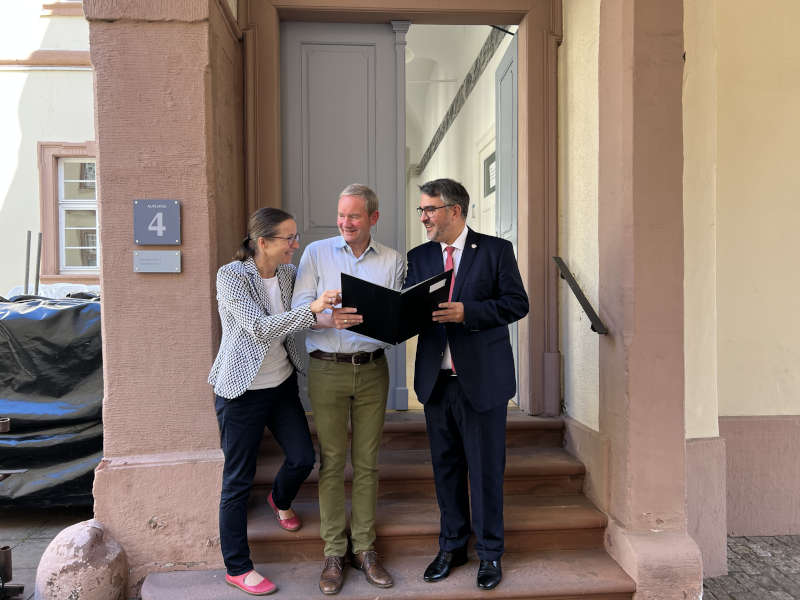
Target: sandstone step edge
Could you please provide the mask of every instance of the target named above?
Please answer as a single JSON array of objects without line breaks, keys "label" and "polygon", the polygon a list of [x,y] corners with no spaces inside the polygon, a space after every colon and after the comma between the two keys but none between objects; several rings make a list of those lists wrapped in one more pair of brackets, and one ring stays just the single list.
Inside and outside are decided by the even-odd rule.
[{"label": "sandstone step edge", "polygon": [[[538,448],[526,452],[522,449],[515,449],[507,451],[505,479],[546,476],[583,476],[585,472],[585,465],[562,449],[554,448]],[[433,480],[433,474],[429,452],[423,449],[412,451],[408,450],[384,451],[380,453],[378,467],[380,480]],[[277,456],[259,460],[255,477],[255,485],[262,486],[271,483],[270,473],[276,473],[283,459]],[[305,483],[313,483],[318,481],[319,473],[318,461]],[[352,481],[352,468],[349,458],[345,468],[345,481]]]},{"label": "sandstone step edge", "polygon": [[[503,559],[503,583],[490,593],[493,599],[514,600],[630,600],[634,591],[634,583],[602,549],[592,550],[547,551],[528,553],[506,554]],[[367,584],[361,573],[347,566],[345,584],[337,599],[342,600],[407,599],[422,600],[485,600],[487,593],[474,586],[478,562],[474,558],[466,565],[455,570],[446,581],[430,584],[422,582],[421,573],[432,557],[402,557],[384,562],[395,580],[395,587],[381,591]],[[142,600],[235,600],[243,598],[242,592],[224,584],[224,570],[211,571],[180,571],[150,574],[142,586]],[[317,587],[322,561],[259,564],[257,568],[279,586],[278,597],[284,600],[304,600],[323,597]]]},{"label": "sandstone step edge", "polygon": [[[518,410],[509,409],[506,427],[507,431],[517,431],[528,430],[532,431],[543,430],[564,430],[564,419],[560,417],[542,417],[527,415]],[[406,433],[425,432],[425,420],[423,411],[412,410],[414,411],[404,411],[388,412],[384,424],[383,433]],[[306,413],[312,436],[316,436],[316,427],[315,427],[312,413]],[[269,432],[265,430],[265,436],[270,437]]]},{"label": "sandstone step edge", "polygon": [[[522,494],[505,497],[504,515],[506,532],[559,531],[606,528],[608,521],[606,515],[581,494],[558,496],[540,496]],[[394,498],[383,502],[379,499],[376,524],[376,534],[381,537],[420,535],[421,536],[438,535],[440,526],[436,498],[418,498]],[[251,508],[248,515],[249,537],[251,541],[266,541],[273,540],[279,542],[319,538],[319,504],[315,499],[296,503],[294,507],[303,520],[304,526],[297,532],[287,532],[279,527],[270,509],[263,503]]]}]

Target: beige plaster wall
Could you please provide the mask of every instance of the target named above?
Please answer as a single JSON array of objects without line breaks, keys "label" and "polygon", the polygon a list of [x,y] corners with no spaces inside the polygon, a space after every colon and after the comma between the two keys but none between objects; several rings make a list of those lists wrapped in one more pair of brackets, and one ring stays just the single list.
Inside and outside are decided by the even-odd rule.
[{"label": "beige plaster wall", "polygon": [[[600,0],[571,0],[563,4],[563,26],[564,36],[559,52],[559,254],[565,261],[593,307],[598,310],[599,251],[598,246],[598,154],[599,134],[598,111],[598,63]],[[573,419],[594,430],[599,430],[599,336],[590,329],[590,322],[565,281],[559,279],[559,343],[563,364],[563,397],[566,413]]]},{"label": "beige plaster wall", "polygon": [[684,1],[684,39],[686,55],[683,86],[684,180],[684,311],[685,414],[687,439],[718,436],[718,369],[717,348],[718,334],[717,311],[717,152],[718,145],[717,8],[716,0],[702,2]]},{"label": "beige plaster wall", "polygon": [[[83,142],[94,139],[92,73],[89,67],[43,67],[0,65],[0,195],[0,295],[5,295],[12,287],[23,284],[26,231],[38,232],[40,227],[39,180],[37,160],[37,141]],[[0,59],[21,59],[40,49],[88,50],[88,23],[81,17],[41,17],[41,2],[14,2],[0,4]],[[30,282],[32,286],[34,264],[32,257]]]},{"label": "beige plaster wall", "polygon": [[800,20],[800,4],[794,0],[766,0],[757,5],[741,0],[718,2],[718,130],[717,235],[719,402],[721,416],[800,414],[800,314],[797,309],[800,290],[800,270],[797,265],[800,212],[800,170],[797,166],[797,141],[800,137],[800,118],[797,111],[800,94],[800,48],[795,27]]},{"label": "beige plaster wall", "polygon": [[793,266],[797,250],[796,233],[800,220],[800,172],[792,165],[800,125],[795,109],[800,92],[800,74],[797,70],[800,52],[790,25],[800,19],[800,5],[790,0],[771,0],[754,10],[751,3],[735,1],[699,3],[685,2],[685,37],[687,56],[684,83],[684,128],[685,140],[684,197],[685,297],[686,405],[687,437],[718,436],[718,416],[799,414],[800,374],[796,368],[800,352],[796,343],[800,329],[796,298],[800,288],[800,272]]}]

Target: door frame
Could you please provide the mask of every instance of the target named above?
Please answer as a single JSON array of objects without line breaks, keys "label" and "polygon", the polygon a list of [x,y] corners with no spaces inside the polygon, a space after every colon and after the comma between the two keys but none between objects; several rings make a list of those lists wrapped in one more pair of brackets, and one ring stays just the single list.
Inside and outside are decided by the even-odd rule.
[{"label": "door frame", "polygon": [[557,255],[557,49],[562,37],[561,0],[495,0],[489,8],[483,0],[464,0],[445,6],[431,7],[428,0],[238,0],[238,19],[244,38],[245,97],[246,197],[248,213],[263,205],[279,206],[281,197],[280,57],[279,24],[281,20],[334,22],[388,23],[401,20],[421,24],[518,24],[518,263],[530,301],[530,314],[519,323],[519,347],[530,350],[520,354],[518,390],[521,410],[533,414],[553,417],[560,413],[561,385],[561,361],[558,349],[557,274],[551,257]]}]

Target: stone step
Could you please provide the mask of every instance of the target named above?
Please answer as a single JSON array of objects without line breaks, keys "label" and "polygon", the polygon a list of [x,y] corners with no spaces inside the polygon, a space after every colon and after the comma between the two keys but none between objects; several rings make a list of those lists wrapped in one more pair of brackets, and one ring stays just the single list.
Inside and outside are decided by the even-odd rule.
[{"label": "stone step", "polygon": [[[586,550],[552,550],[506,554],[503,558],[503,582],[489,594],[493,599],[516,600],[631,600],[635,584],[601,548]],[[474,556],[467,565],[455,569],[447,580],[432,584],[423,582],[422,574],[432,555],[386,557],[384,564],[396,582],[391,589],[379,589],[368,584],[360,572],[347,566],[344,587],[336,598],[343,600],[403,599],[408,600],[486,600],[487,592],[477,588],[475,582],[478,563]],[[141,591],[142,600],[239,600],[246,596],[239,590],[225,584],[223,570],[208,571],[181,571],[151,574],[146,578]],[[322,562],[318,560],[304,562],[258,563],[257,568],[279,586],[277,597],[283,600],[306,600],[323,597],[317,588]]]},{"label": "stone step", "polygon": [[[525,493],[547,495],[579,493],[582,489],[585,468],[582,463],[560,448],[542,447],[508,448],[507,453],[504,490],[506,494]],[[414,489],[417,493],[432,496],[434,492],[432,467],[429,449],[426,445],[422,447],[396,449],[383,447],[379,455],[380,492],[389,492],[396,489]],[[260,488],[269,487],[279,469],[283,459],[280,454],[260,457],[255,477],[255,485]],[[317,497],[318,463],[299,492],[298,499]],[[345,482],[352,482],[352,470],[349,459],[345,468]]]},{"label": "stone step", "polygon": [[[527,416],[517,409],[509,409],[506,430],[506,444],[508,448],[531,447],[561,447],[563,436],[563,419]],[[382,448],[399,450],[423,447],[427,447],[427,436],[423,411],[387,411],[381,443]],[[280,449],[268,430],[266,430],[261,447],[261,455],[280,454]],[[316,429],[312,414],[307,416],[312,437],[316,446]]]},{"label": "stone step", "polygon": [[[581,549],[602,547],[606,516],[598,510],[582,495],[543,496],[532,494],[506,494],[504,501],[505,545],[507,553],[544,549]],[[397,491],[380,495],[376,519],[376,548],[382,556],[389,557],[400,555],[425,555],[434,553],[438,547],[439,521],[439,510],[434,496],[422,496],[410,491]],[[303,527],[298,532],[287,532],[281,529],[267,505],[265,496],[260,496],[251,508],[248,520],[248,537],[253,561],[270,562],[279,556],[285,560],[314,560],[323,557],[323,543],[319,536],[320,521],[318,504],[315,499],[297,501],[293,506],[303,521]]]}]

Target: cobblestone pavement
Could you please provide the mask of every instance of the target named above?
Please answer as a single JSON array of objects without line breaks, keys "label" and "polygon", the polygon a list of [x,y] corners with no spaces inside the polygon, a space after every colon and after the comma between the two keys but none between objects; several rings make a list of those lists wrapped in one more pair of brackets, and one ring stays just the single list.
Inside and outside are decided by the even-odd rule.
[{"label": "cobblestone pavement", "polygon": [[704,600],[800,600],[800,536],[794,536],[748,537],[729,537],[727,545],[728,549],[728,575],[704,580]]},{"label": "cobblestone pavement", "polygon": [[72,508],[0,509],[0,546],[10,546],[12,550],[13,583],[24,585],[24,594],[13,596],[13,600],[28,600],[33,599],[36,568],[44,551],[54,537],[65,527],[90,518],[92,514],[91,508],[85,507],[70,507]]}]

